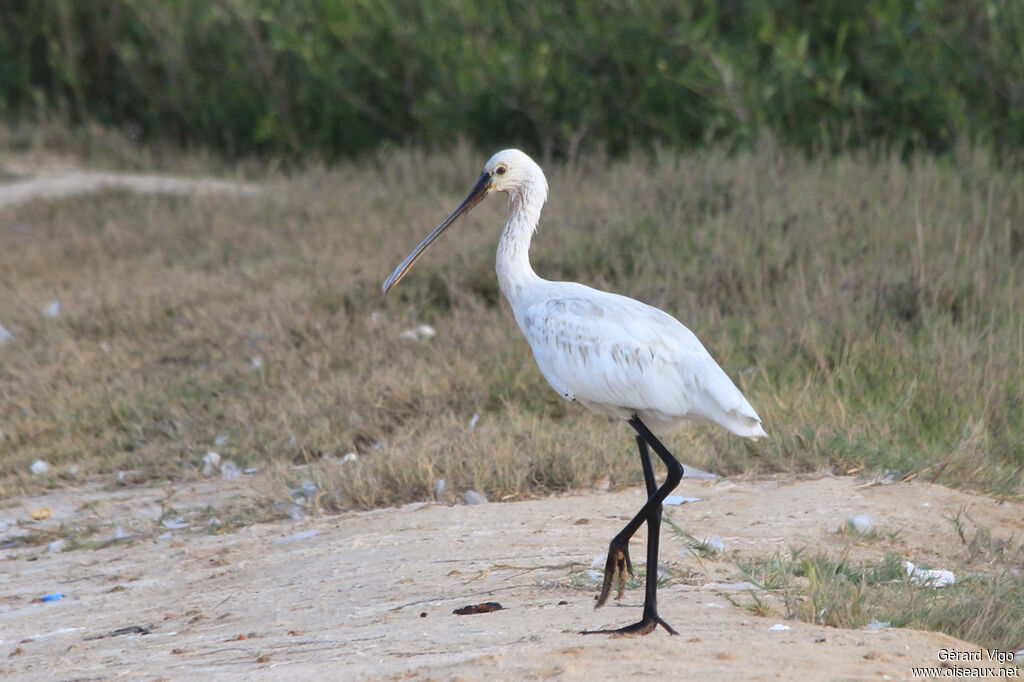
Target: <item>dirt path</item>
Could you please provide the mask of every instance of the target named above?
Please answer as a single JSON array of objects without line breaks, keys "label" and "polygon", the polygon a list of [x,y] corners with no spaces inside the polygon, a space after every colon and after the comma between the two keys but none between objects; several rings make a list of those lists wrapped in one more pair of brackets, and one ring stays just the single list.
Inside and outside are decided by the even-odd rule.
[{"label": "dirt path", "polygon": [[0,207],[12,206],[40,199],[59,199],[77,195],[93,193],[109,189],[117,189],[146,194],[204,195],[211,194],[256,194],[259,190],[259,185],[206,178],[189,178],[164,175],[102,172],[73,169],[64,169],[38,172],[31,175],[12,175],[14,180],[0,184]]},{"label": "dirt path", "polygon": [[[946,516],[965,506],[972,519],[1001,535],[1024,532],[1024,507],[917,482],[865,487],[855,478],[702,482],[686,478],[677,493],[702,499],[669,509],[670,516],[696,536],[720,535],[726,549],[721,560],[708,562],[679,554],[685,545],[665,529],[662,558],[678,579],[661,589],[660,613],[683,634],[674,638],[662,632],[634,640],[578,635],[579,629],[622,625],[638,618],[643,589],[632,589],[622,602],[594,611],[596,585],[586,573],[613,534],[640,505],[642,490],[582,494],[516,503],[448,506],[429,504],[247,526],[226,534],[211,534],[204,519],[225,517],[254,500],[253,477],[195,483],[174,489],[89,487],[12,501],[0,513],[0,540],[43,529],[86,525],[96,530],[89,540],[101,544],[118,533],[138,536],[134,541],[100,548],[49,551],[47,546],[15,546],[0,551],[4,566],[0,599],[0,661],[10,679],[237,679],[634,679],[911,679],[911,666],[938,665],[938,650],[977,651],[978,647],[940,634],[892,629],[839,630],[755,615],[728,602],[727,595],[746,602],[732,558],[764,555],[798,546],[876,558],[892,550],[916,562],[942,566],[963,550]],[[868,512],[882,531],[900,531],[896,538],[856,543],[834,532],[850,515]],[[455,616],[452,609],[485,601],[500,601],[505,610],[479,615]],[[171,531],[156,522],[172,507],[191,527]],[[53,512],[49,520],[30,522],[30,511],[46,506]],[[38,603],[34,597],[61,592],[60,600]],[[138,625],[150,633],[109,634]],[[634,542],[633,557],[642,557],[642,532]],[[777,622],[789,630],[769,630]]]}]

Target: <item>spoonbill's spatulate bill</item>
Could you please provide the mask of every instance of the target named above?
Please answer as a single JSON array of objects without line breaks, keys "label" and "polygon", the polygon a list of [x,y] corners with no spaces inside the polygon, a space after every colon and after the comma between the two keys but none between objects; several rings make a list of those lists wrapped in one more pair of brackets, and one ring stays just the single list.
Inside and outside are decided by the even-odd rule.
[{"label": "spoonbill's spatulate bill", "polygon": [[[571,282],[554,282],[540,278],[531,267],[527,252],[549,189],[541,169],[526,153],[511,148],[494,154],[463,203],[422,241],[382,284],[385,294],[393,288],[432,243],[454,222],[492,192],[507,192],[510,212],[497,249],[496,270],[500,286],[547,382],[561,395],[597,413],[622,418],[635,430],[649,499],[632,520],[611,540],[598,606],[604,605],[615,582],[621,598],[627,573],[633,573],[627,544],[642,523],[648,524],[646,587],[643,615],[639,622],[618,629],[584,631],[588,633],[647,634],[660,625],[673,634],[677,634],[658,614],[656,606],[658,547],[663,500],[680,482],[684,468],[655,435],[692,422],[718,424],[737,435],[749,438],[766,437],[757,413],[692,332],[670,315],[638,301]],[[657,487],[648,447],[665,463],[668,473],[664,483]]]}]

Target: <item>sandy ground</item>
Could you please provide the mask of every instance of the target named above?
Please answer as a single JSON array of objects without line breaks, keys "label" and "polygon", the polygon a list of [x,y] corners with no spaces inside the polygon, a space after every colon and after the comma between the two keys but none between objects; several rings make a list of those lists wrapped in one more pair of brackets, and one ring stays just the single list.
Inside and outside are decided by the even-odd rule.
[{"label": "sandy ground", "polygon": [[[614,533],[642,503],[642,490],[579,494],[524,502],[472,505],[413,504],[395,508],[248,525],[224,534],[212,533],[203,519],[228,516],[258,497],[258,475],[164,488],[103,487],[97,484],[9,502],[0,514],[3,567],[0,590],[0,667],[10,679],[415,679],[420,680],[682,678],[712,680],[808,679],[813,680],[911,679],[911,666],[937,666],[939,650],[977,651],[979,647],[941,634],[895,629],[839,630],[753,614],[727,600],[749,601],[734,563],[735,556],[763,556],[796,548],[874,558],[894,550],[913,562],[942,567],[964,551],[947,516],[964,507],[972,520],[1003,536],[1024,534],[1024,507],[924,483],[869,485],[855,478],[779,479],[709,482],[685,478],[677,493],[702,499],[666,509],[669,516],[697,537],[720,535],[726,548],[720,559],[699,561],[666,526],[661,559],[676,578],[660,590],[660,612],[682,634],[676,638],[662,631],[640,638],[581,636],[578,630],[625,625],[639,617],[643,589],[630,589],[623,600],[595,611],[596,584],[586,573]],[[18,545],[17,536],[62,527],[95,528],[91,541],[102,546],[118,532],[136,537],[96,549]],[[870,513],[884,538],[858,542],[835,531],[857,513]],[[499,601],[503,611],[455,616],[453,609],[486,601]],[[180,515],[191,526],[171,531],[157,521]],[[643,560],[643,530],[633,541],[633,557]],[[32,510],[50,508],[49,519],[31,521]],[[42,604],[34,599],[57,591],[63,598]]]}]

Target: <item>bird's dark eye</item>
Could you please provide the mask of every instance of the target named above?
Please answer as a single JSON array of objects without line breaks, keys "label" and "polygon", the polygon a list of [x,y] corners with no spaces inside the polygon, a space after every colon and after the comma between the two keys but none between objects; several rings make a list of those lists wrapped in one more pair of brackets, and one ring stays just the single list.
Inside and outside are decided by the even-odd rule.
[{"label": "bird's dark eye", "polygon": [[500,175],[504,175],[506,173],[507,169],[507,168],[503,166],[499,166],[496,170],[496,174]]}]

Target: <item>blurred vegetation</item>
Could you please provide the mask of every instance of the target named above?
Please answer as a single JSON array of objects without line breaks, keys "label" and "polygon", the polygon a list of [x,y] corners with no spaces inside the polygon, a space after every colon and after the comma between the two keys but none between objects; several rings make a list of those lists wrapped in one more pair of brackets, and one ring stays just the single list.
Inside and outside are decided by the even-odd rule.
[{"label": "blurred vegetation", "polygon": [[0,109],[9,120],[57,119],[66,123],[94,122],[134,130],[143,137],[244,155],[254,152],[286,157],[312,153],[328,159],[372,149],[384,141],[430,145],[449,143],[457,134],[491,150],[505,144],[573,158],[580,146],[598,145],[613,153],[656,143],[687,148],[713,141],[736,149],[769,132],[785,143],[805,149],[857,147],[874,141],[947,152],[963,137],[1016,153],[1024,139],[1024,4],[1018,0],[884,0],[864,4],[842,0],[606,1],[565,0],[549,2],[446,0],[349,0],[344,2],[273,0],[0,0]]}]

